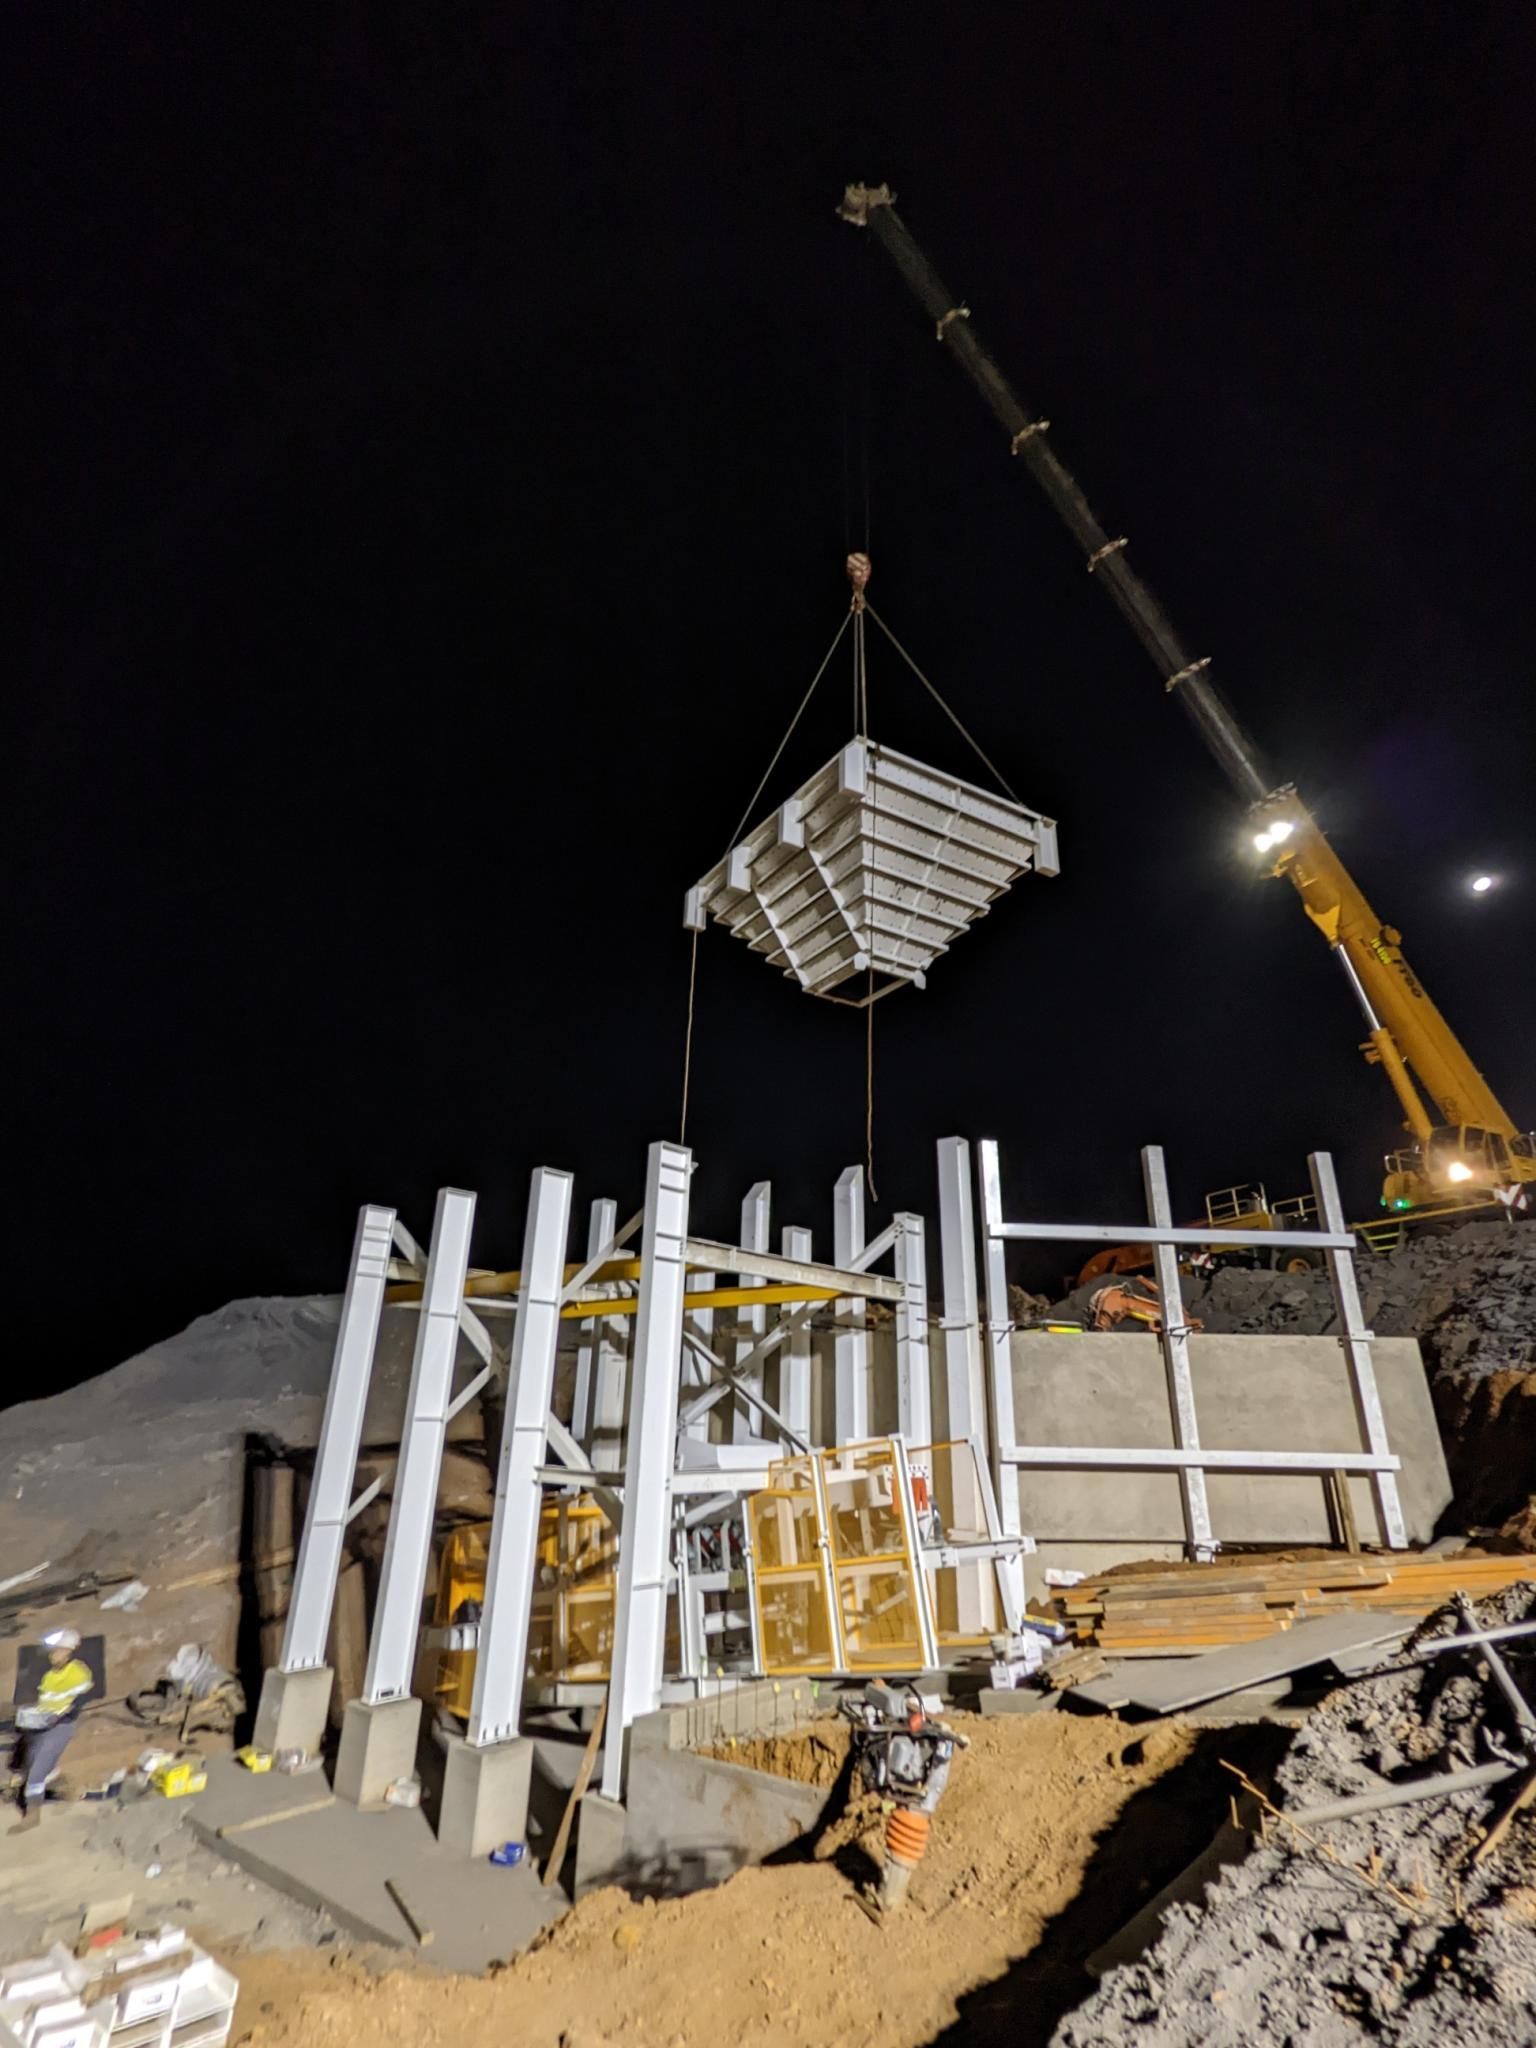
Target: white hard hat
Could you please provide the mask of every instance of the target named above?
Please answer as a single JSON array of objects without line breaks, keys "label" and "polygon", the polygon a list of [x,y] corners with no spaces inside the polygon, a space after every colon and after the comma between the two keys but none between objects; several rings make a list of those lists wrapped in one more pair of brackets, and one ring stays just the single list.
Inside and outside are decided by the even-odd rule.
[{"label": "white hard hat", "polygon": [[42,1639],[43,1645],[49,1649],[64,1648],[71,1650],[78,1649],[81,1639],[79,1632],[67,1626],[46,1633]]}]

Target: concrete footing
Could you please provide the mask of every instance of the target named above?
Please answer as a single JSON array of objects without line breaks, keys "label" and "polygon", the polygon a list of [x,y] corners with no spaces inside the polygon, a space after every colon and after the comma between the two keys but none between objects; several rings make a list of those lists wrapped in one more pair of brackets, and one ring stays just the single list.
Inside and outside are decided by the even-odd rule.
[{"label": "concrete footing", "polygon": [[588,1791],[582,1798],[578,1812],[574,1882],[574,1898],[579,1901],[587,1892],[619,1879],[624,1869],[627,1814],[623,1804],[608,1798],[598,1791]]},{"label": "concrete footing", "polygon": [[383,1809],[388,1786],[415,1770],[422,1702],[415,1698],[408,1697],[377,1703],[354,1701],[346,1705],[333,1791],[341,1799],[366,1811]]},{"label": "concrete footing", "polygon": [[284,1750],[299,1750],[307,1756],[319,1755],[325,1734],[334,1675],[328,1665],[310,1669],[290,1672],[275,1668],[265,1671],[252,1738],[256,1747],[275,1754]]},{"label": "concrete footing", "polygon": [[472,1858],[484,1857],[501,1843],[524,1841],[527,1825],[534,1745],[528,1738],[516,1738],[480,1747],[452,1737],[448,1748],[437,1840],[447,1852]]}]

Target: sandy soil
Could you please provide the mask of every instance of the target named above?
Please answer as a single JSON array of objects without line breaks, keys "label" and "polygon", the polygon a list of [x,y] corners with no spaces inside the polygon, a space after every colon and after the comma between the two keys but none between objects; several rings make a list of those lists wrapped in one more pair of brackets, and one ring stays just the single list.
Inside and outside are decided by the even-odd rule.
[{"label": "sandy soil", "polygon": [[[974,1746],[958,1758],[928,1858],[914,1877],[907,1914],[891,1929],[876,1928],[854,1902],[860,1854],[746,1871],[715,1891],[643,1906],[615,1889],[591,1895],[530,1952],[489,1979],[452,1979],[419,1970],[374,1974],[356,1959],[274,1955],[239,1958],[242,1992],[232,2040],[254,2048],[394,2048],[401,2042],[488,2048],[513,2039],[532,2048],[597,2048],[608,2042],[675,2048],[694,2043],[850,2043],[862,2048],[907,2048],[956,2027],[955,2039],[1044,2040],[1062,2001],[1048,1997],[976,1991],[1015,1978],[1052,1923],[1092,1905],[1068,1970],[1073,1998],[1084,1991],[1076,1961],[1206,1839],[1223,1795],[1202,1781],[1219,1776],[1208,1757],[1191,1762],[1195,1732],[1168,1724],[1134,1729],[1111,1718],[1054,1714],[1028,1719],[964,1720]],[[1126,1809],[1169,1804],[1147,1788],[1182,1765],[1178,1820],[1143,1812],[1139,1829]],[[1052,1965],[1041,1951],[1038,1991],[1048,1993]],[[1188,1797],[1191,1773],[1202,1780],[1200,1796]]]}]

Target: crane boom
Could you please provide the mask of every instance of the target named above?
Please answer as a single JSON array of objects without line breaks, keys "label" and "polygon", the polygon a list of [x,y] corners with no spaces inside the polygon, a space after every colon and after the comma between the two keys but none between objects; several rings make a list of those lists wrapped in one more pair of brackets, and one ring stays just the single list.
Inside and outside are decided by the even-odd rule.
[{"label": "crane boom", "polygon": [[[1404,958],[1399,933],[1379,919],[1292,785],[1274,785],[1259,752],[1215,686],[1209,657],[1193,657],[1127,556],[1126,539],[1109,535],[1048,439],[1049,422],[1024,404],[983,347],[966,307],[948,289],[897,215],[889,187],[852,184],[845,191],[840,216],[872,233],[934,323],[938,338],[963,369],[1009,437],[1011,451],[1031,474],[1085,555],[1086,565],[1125,617],[1258,826],[1254,844],[1294,886],[1308,915],[1339,958],[1367,1025],[1366,1057],[1385,1069],[1419,1149],[1415,1163],[1388,1175],[1388,1191],[1411,1189],[1412,1200],[1473,1177],[1482,1189],[1504,1180],[1536,1180],[1536,1147],[1506,1111]],[[1471,1169],[1462,1155],[1478,1155]]]}]

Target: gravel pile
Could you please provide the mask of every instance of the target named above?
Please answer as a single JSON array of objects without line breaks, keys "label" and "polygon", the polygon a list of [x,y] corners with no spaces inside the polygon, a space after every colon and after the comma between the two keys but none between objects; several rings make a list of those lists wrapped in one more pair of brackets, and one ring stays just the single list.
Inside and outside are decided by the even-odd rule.
[{"label": "gravel pile", "polygon": [[[1415,2048],[1453,2041],[1461,2048],[1536,2042],[1536,1818],[1518,1816],[1500,1847],[1480,1866],[1469,1859],[1478,1834],[1509,1793],[1469,1792],[1321,1825],[1311,1831],[1341,1862],[1274,1823],[1267,1842],[1221,1874],[1200,1906],[1175,1906],[1148,1955],[1109,1974],[1091,1999],[1060,2025],[1052,2048],[1191,2047],[1208,2043],[1258,2043],[1280,2048],[1344,2048],[1368,2038]],[[1385,1781],[1494,1760],[1509,1751],[1514,1728],[1508,1707],[1479,1668],[1460,1658],[1438,1658],[1337,1689],[1313,1714],[1279,1767],[1277,1801],[1294,1812],[1375,1789]],[[1485,1627],[1536,1616],[1536,1585],[1523,1584],[1486,1599],[1475,1610]],[[1528,1695],[1536,1696],[1536,1652],[1515,1646],[1507,1661]],[[1456,1630],[1453,1609],[1426,1621],[1409,1646]]]}]

